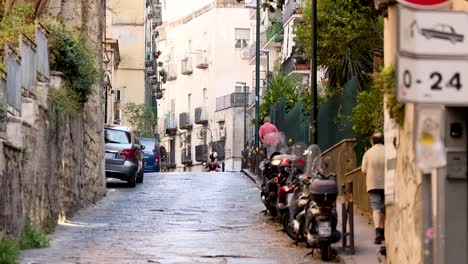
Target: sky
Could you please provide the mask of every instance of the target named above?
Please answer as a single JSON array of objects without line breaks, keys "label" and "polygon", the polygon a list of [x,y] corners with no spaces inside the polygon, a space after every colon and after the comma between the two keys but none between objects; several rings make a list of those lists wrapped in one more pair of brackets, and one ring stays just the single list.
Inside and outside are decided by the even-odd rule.
[{"label": "sky", "polygon": [[193,11],[198,9],[214,1],[212,0],[162,0],[163,6],[163,14],[162,14],[164,22],[171,21],[189,14]]}]

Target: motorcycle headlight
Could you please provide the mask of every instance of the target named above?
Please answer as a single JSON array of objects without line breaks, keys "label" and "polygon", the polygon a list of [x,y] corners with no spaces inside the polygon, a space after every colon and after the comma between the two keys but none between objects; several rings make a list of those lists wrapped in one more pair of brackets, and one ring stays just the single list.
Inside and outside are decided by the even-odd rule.
[{"label": "motorcycle headlight", "polygon": [[274,160],[270,163],[274,166],[276,166],[280,165],[281,161],[282,160]]}]

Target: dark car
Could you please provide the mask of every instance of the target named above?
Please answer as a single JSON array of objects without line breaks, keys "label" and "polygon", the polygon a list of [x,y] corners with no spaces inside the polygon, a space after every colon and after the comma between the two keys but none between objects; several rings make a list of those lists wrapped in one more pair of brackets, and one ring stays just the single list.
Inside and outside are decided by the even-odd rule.
[{"label": "dark car", "polygon": [[143,152],[144,146],[141,145],[137,137],[135,136],[130,128],[122,126],[105,126],[105,170],[107,178],[116,178],[122,180],[127,181],[129,187],[135,187],[137,183],[142,183],[144,175],[144,156]]},{"label": "dark car", "polygon": [[441,39],[448,40],[453,43],[459,42],[463,42],[464,40],[464,36],[456,32],[452,26],[444,24],[439,24],[431,28],[422,28],[421,30],[421,34],[428,39],[435,38]]},{"label": "dark car", "polygon": [[145,172],[160,172],[160,161],[161,161],[159,144],[158,140],[149,138],[140,138],[140,141],[143,146],[145,146],[144,152],[145,162],[145,166],[144,168]]}]

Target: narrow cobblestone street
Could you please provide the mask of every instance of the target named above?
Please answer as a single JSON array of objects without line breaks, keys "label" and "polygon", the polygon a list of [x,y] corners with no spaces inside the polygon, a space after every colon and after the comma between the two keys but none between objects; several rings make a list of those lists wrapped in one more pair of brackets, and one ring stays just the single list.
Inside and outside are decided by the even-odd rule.
[{"label": "narrow cobblestone street", "polygon": [[22,252],[21,263],[146,263],[182,264],[197,263],[267,264],[276,263],[280,264],[317,263],[321,262],[306,254],[311,251],[303,246],[296,246],[282,230],[281,225],[270,220],[270,217],[260,213],[264,208],[259,199],[259,191],[252,181],[240,173],[164,173],[160,174],[145,174],[145,182],[134,189],[126,188],[123,183],[115,182],[108,184],[108,195],[96,206],[82,211],[66,223],[57,227],[51,238],[51,244],[49,248]]}]

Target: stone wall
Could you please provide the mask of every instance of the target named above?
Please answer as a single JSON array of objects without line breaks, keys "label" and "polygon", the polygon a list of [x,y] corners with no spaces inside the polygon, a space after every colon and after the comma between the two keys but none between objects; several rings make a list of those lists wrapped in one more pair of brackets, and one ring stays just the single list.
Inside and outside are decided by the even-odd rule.
[{"label": "stone wall", "polygon": [[404,128],[399,130],[399,136],[398,153],[394,184],[394,188],[395,202],[386,206],[386,220],[385,224],[386,230],[385,234],[387,251],[387,263],[391,264],[402,263],[422,263],[423,251],[423,244],[422,235],[423,231],[422,212],[422,175],[416,168],[415,158],[413,148],[413,135],[414,105],[407,104],[405,117]]},{"label": "stone wall", "polygon": [[[0,231],[16,236],[20,234],[25,221],[28,217],[38,224],[44,224],[48,221],[56,221],[59,215],[64,216],[70,216],[78,210],[98,201],[105,193],[105,181],[104,174],[99,172],[94,168],[94,173],[87,173],[90,168],[86,168],[86,157],[90,149],[101,149],[99,145],[89,146],[85,140],[86,134],[84,116],[65,117],[48,105],[40,106],[37,100],[27,97],[22,97],[22,117],[8,116],[6,138],[0,140],[0,198]],[[52,79],[60,77],[52,76]]]},{"label": "stone wall", "polygon": [[[14,113],[8,117],[6,133],[0,134],[0,232],[19,236],[26,219],[30,218],[38,224],[45,224],[50,221],[55,222],[60,215],[68,217],[81,208],[86,207],[98,201],[106,192],[104,170],[103,110],[101,80],[98,80],[88,101],[78,115],[71,117],[63,117],[46,103],[49,83],[39,83],[33,93],[22,95],[22,114]],[[57,17],[68,27],[80,30],[89,43],[96,56],[96,65],[101,69],[102,61],[102,44],[105,21],[105,0],[49,0],[47,4],[45,14],[49,17]],[[51,76],[51,82],[56,77]]]}]

